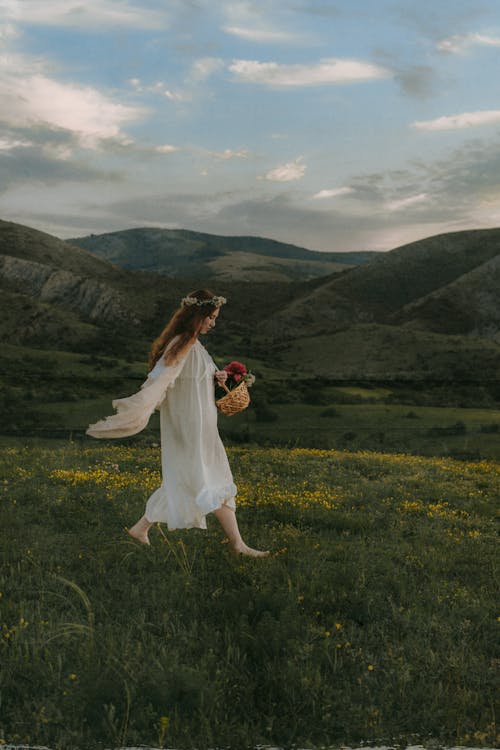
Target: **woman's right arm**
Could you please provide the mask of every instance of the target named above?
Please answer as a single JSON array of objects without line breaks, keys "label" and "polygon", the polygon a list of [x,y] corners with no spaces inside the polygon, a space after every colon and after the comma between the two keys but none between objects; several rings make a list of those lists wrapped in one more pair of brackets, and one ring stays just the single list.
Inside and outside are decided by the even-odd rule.
[{"label": "woman's right arm", "polygon": [[129,436],[136,434],[145,428],[154,410],[160,406],[164,399],[167,391],[174,383],[183,368],[189,349],[182,352],[182,357],[177,357],[175,364],[169,365],[164,363],[163,357],[158,361],[139,391],[131,396],[113,401],[113,406],[117,413],[89,426],[87,434],[96,438],[112,438]]}]

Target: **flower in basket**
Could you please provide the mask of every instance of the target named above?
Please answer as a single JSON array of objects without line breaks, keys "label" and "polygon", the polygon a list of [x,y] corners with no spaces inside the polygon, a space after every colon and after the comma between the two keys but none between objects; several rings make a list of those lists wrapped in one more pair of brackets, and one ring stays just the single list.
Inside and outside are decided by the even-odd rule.
[{"label": "flower in basket", "polygon": [[243,363],[236,361],[232,361],[222,369],[229,374],[225,385],[230,388],[239,384],[243,380],[246,382],[247,386],[251,386],[255,381],[254,375],[248,372],[247,368]]}]

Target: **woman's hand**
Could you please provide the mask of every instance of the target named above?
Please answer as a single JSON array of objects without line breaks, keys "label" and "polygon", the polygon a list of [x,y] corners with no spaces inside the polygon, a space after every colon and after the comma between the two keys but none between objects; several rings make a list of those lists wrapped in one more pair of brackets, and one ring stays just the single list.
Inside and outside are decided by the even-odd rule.
[{"label": "woman's hand", "polygon": [[217,370],[215,373],[215,378],[217,381],[219,385],[221,385],[226,382],[228,375],[228,373],[224,370]]}]

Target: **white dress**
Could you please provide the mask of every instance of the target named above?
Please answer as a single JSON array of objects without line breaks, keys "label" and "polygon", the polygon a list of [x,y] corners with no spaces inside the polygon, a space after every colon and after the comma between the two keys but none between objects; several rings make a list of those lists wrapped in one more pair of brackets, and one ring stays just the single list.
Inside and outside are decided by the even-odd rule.
[{"label": "white dress", "polygon": [[214,396],[214,374],[217,367],[203,345],[197,340],[186,356],[175,365],[166,365],[162,356],[155,366],[139,392],[127,398],[112,401],[117,413],[89,427],[86,434],[100,438],[133,435],[145,428],[155,408],[160,409],[162,469],[162,484],[147,501],[145,515],[149,522],[165,522],[170,529],[190,528],[194,527],[206,529],[206,515],[225,504],[235,510],[235,496],[237,492],[224,448],[217,429],[217,412]]}]

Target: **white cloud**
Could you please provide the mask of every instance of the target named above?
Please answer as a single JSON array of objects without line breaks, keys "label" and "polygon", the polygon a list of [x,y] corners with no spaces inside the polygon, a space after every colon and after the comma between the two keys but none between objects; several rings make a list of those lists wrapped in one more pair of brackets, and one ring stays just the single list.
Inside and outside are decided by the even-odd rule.
[{"label": "white cloud", "polygon": [[268,43],[283,43],[292,42],[297,39],[297,35],[287,32],[261,28],[253,28],[238,26],[226,26],[222,28],[225,33],[250,41]]},{"label": "white cloud", "polygon": [[230,149],[226,149],[223,151],[210,151],[209,154],[213,157],[220,160],[228,160],[232,159],[237,158],[247,159],[249,155],[249,151],[245,149],[235,150]]},{"label": "white cloud", "polygon": [[118,0],[61,0],[0,0],[0,16],[10,21],[17,23],[73,27],[85,27],[100,28],[104,25],[113,27],[120,26],[127,26],[135,28],[153,28],[164,27],[167,21],[165,13],[145,8],[139,5]]},{"label": "white cloud", "polygon": [[428,198],[427,193],[419,193],[405,198],[399,199],[389,202],[386,206],[388,210],[392,211],[396,211],[420,204],[426,202]]},{"label": "white cloud", "polygon": [[312,196],[312,199],[325,199],[338,197],[354,193],[356,191],[350,187],[340,187],[342,188],[330,189],[324,189],[318,192]]},{"label": "white cloud", "polygon": [[432,120],[424,121],[414,121],[411,126],[417,130],[430,131],[442,131],[460,129],[500,123],[500,110],[483,110],[485,111],[467,112],[450,116],[443,116]]},{"label": "white cloud", "polygon": [[463,53],[471,47],[476,45],[483,46],[487,46],[500,47],[500,37],[495,37],[477,33],[469,33],[462,35],[457,35],[441,40],[437,45],[437,49],[443,52],[459,54]]},{"label": "white cloud", "polygon": [[205,57],[195,60],[191,68],[190,79],[194,82],[201,82],[205,80],[216,72],[220,70],[224,67],[223,59],[211,57]]},{"label": "white cloud", "polygon": [[102,139],[114,139],[124,144],[130,143],[121,130],[122,123],[141,118],[147,110],[122,104],[112,99],[95,88],[71,83],[60,82],[45,75],[41,66],[36,66],[26,57],[16,55],[0,57],[0,99],[2,103],[2,121],[13,127],[30,128],[40,125],[63,129],[72,132],[83,146],[96,148]]},{"label": "white cloud", "polygon": [[177,147],[173,145],[167,144],[163,144],[165,145],[160,145],[155,148],[155,151],[159,153],[171,153],[176,152],[180,150],[179,147]]},{"label": "white cloud", "polygon": [[307,167],[303,162],[303,156],[299,156],[293,161],[277,167],[267,172],[263,177],[259,177],[258,179],[264,179],[269,181],[282,182],[287,182],[301,179],[304,175]]},{"label": "white cloud", "polygon": [[201,85],[212,75],[218,71],[224,69],[224,62],[220,58],[210,57],[204,57],[195,60],[190,67],[182,82],[181,86],[174,90],[163,81],[160,80],[153,83],[145,83],[138,77],[130,78],[128,82],[135,92],[141,94],[152,94],[165,97],[170,100],[176,102],[182,102],[186,103],[191,101],[199,95],[200,91],[206,93]]},{"label": "white cloud", "polygon": [[14,138],[9,136],[0,137],[0,151],[10,151],[19,148],[30,148],[34,145],[32,142],[24,139]]},{"label": "white cloud", "polygon": [[138,78],[133,78],[128,80],[128,82],[132,87],[136,93],[143,94],[156,94],[175,101],[182,101],[186,98],[181,92],[173,91],[162,81],[157,81],[151,84],[145,84]]},{"label": "white cloud", "polygon": [[229,69],[236,77],[243,81],[275,86],[298,86],[351,83],[390,77],[392,73],[383,67],[355,60],[329,58],[313,64],[295,64],[285,65],[272,62],[261,62],[249,60],[234,60]]}]

